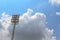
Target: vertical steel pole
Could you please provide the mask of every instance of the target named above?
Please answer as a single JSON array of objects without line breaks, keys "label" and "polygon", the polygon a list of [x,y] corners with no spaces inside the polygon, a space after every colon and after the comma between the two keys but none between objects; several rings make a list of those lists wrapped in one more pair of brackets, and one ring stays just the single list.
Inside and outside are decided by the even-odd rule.
[{"label": "vertical steel pole", "polygon": [[14,25],[12,33],[12,39],[10,40],[14,40],[14,36],[15,32],[16,23],[14,23]]}]

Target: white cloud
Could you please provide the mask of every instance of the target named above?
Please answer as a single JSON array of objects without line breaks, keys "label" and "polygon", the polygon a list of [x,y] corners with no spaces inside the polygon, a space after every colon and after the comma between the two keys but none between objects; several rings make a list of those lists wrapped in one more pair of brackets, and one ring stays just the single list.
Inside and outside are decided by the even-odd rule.
[{"label": "white cloud", "polygon": [[55,4],[60,4],[60,0],[49,0],[49,1],[52,5]]},{"label": "white cloud", "polygon": [[56,15],[59,16],[60,14],[60,12],[56,12]]},{"label": "white cloud", "polygon": [[[17,25],[17,27],[16,27],[16,31],[15,31],[15,40],[56,40],[56,38],[54,36],[52,36],[54,31],[53,29],[51,30],[45,27],[46,22],[45,21],[46,21],[46,17],[45,14],[37,12],[34,15],[31,15],[33,11],[32,9],[28,9],[26,13],[24,13],[22,16],[20,16],[20,21],[19,21],[19,24]],[[0,40],[10,40],[11,39],[11,32],[12,32],[12,29],[13,28],[10,21],[12,21],[10,20],[11,19],[11,16],[8,15],[4,13],[2,14],[2,17],[1,16],[0,22],[2,27],[3,27],[1,28],[0,33],[1,36],[0,36]],[[6,15],[7,15],[7,16]]]}]

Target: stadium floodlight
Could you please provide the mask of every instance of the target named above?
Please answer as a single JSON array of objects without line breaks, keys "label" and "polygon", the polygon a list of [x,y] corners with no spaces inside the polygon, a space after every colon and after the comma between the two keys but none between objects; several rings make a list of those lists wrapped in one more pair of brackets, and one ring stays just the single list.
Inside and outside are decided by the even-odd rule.
[{"label": "stadium floodlight", "polygon": [[11,23],[12,23],[14,27],[13,26],[12,36],[11,40],[14,40],[15,29],[16,25],[19,21],[19,15],[12,15]]}]

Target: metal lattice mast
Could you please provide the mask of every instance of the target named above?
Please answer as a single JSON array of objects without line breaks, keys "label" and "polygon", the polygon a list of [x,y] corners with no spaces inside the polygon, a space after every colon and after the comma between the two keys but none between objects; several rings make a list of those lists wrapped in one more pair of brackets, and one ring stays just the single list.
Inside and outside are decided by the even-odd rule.
[{"label": "metal lattice mast", "polygon": [[12,37],[11,40],[14,40],[15,29],[16,25],[19,21],[19,15],[12,15],[12,17],[11,21],[14,26],[13,29],[12,33]]}]

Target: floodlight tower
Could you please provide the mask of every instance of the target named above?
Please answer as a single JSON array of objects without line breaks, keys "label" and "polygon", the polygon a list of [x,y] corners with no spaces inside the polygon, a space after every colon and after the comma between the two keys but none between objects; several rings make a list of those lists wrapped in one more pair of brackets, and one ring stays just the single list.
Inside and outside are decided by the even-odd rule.
[{"label": "floodlight tower", "polygon": [[12,36],[11,40],[14,40],[14,36],[16,24],[19,22],[19,15],[12,15],[11,23],[12,23],[14,27],[13,26]]}]

